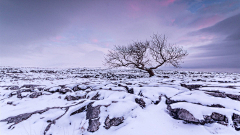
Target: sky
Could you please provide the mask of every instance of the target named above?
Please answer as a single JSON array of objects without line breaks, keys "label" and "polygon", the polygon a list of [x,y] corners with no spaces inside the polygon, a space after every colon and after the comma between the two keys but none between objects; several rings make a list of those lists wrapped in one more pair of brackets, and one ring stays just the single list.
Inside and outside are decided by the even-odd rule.
[{"label": "sky", "polygon": [[[0,0],[0,66],[25,67],[45,67],[50,68],[55,67],[59,68],[84,67],[103,67],[104,57],[115,45],[128,45],[135,41],[141,41],[150,40],[153,34],[165,35],[168,39],[168,43],[176,44],[183,47],[189,54],[183,61],[181,70],[215,71],[232,72],[240,72],[240,0],[67,0]],[[172,69],[171,67],[165,66],[159,69]]]}]

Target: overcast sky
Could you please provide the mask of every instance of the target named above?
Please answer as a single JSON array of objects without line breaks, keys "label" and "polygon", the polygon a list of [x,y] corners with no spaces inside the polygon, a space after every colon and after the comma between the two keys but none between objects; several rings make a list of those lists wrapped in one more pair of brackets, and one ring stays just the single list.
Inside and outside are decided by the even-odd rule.
[{"label": "overcast sky", "polygon": [[189,53],[181,67],[185,70],[218,71],[240,72],[240,0],[67,0],[0,0],[0,66],[29,67],[103,67],[104,54],[115,45],[126,45],[135,41],[148,40],[153,33],[164,34],[168,37],[168,42],[183,46]]}]

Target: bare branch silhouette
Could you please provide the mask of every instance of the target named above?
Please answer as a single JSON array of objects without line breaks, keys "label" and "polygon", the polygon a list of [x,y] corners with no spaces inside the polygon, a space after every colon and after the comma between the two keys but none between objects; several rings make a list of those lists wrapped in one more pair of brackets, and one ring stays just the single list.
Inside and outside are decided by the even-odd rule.
[{"label": "bare branch silhouette", "polygon": [[134,42],[131,44],[127,46],[115,46],[113,50],[109,51],[105,58],[105,64],[109,66],[110,67],[129,67],[136,68],[147,71],[149,73],[150,77],[155,75],[154,74],[153,69],[156,69],[165,64],[170,64],[175,67],[180,67],[180,63],[183,58],[188,55],[187,51],[180,47],[173,44],[167,44],[167,40],[165,36],[165,35],[162,37],[156,34],[154,34],[151,41],[141,42]]}]

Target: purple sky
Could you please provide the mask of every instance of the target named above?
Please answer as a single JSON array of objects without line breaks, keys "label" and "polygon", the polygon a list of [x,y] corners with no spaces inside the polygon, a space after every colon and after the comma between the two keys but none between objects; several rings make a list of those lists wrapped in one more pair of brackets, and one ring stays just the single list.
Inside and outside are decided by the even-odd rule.
[{"label": "purple sky", "polygon": [[214,71],[219,71],[240,72],[240,0],[84,0],[70,0],[66,1],[54,0],[0,0],[0,66],[33,67],[103,67],[104,54],[115,45],[126,45],[136,41],[149,39],[153,33],[164,34],[168,37],[168,42],[182,46],[189,51],[189,55],[183,60],[182,69],[189,70]]}]

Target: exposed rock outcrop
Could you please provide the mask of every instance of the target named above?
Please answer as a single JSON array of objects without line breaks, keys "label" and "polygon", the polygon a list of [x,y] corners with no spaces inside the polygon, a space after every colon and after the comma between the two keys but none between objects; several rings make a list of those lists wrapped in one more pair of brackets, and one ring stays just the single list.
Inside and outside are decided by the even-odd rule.
[{"label": "exposed rock outcrop", "polygon": [[201,122],[197,119],[188,111],[186,109],[178,108],[173,109],[169,106],[168,106],[167,110],[168,109],[170,114],[174,119],[183,120],[188,123],[200,124]]},{"label": "exposed rock outcrop", "polygon": [[138,105],[139,104],[140,107],[145,108],[146,106],[146,105],[145,101],[141,98],[136,98],[135,101]]},{"label": "exposed rock outcrop", "polygon": [[31,98],[36,98],[42,95],[42,92],[35,92],[31,94],[28,96]]},{"label": "exposed rock outcrop", "polygon": [[239,131],[240,131],[240,115],[233,113],[232,118],[233,123],[236,130]]},{"label": "exposed rock outcrop", "polygon": [[85,94],[84,96],[74,96],[68,95],[63,99],[67,99],[65,100],[69,101],[82,99],[85,99],[86,98]]},{"label": "exposed rock outcrop", "polygon": [[119,117],[110,119],[109,116],[108,116],[105,121],[105,126],[103,126],[107,129],[108,129],[112,126],[117,126],[123,123],[124,119],[124,117]]},{"label": "exposed rock outcrop", "polygon": [[100,125],[99,119],[100,109],[101,106],[99,105],[94,107],[91,105],[95,102],[92,102],[88,104],[87,107],[86,119],[90,120],[89,121],[89,125],[87,131],[92,132],[94,132],[98,130]]},{"label": "exposed rock outcrop", "polygon": [[193,84],[188,84],[190,85],[185,84],[181,84],[181,86],[186,88],[190,90],[199,88],[203,85]]}]

